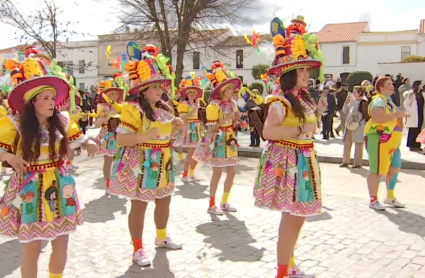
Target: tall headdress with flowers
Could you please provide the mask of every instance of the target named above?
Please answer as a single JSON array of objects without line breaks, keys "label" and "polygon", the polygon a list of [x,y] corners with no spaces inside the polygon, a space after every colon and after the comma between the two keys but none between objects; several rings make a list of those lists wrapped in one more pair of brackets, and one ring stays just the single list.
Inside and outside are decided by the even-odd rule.
[{"label": "tall headdress with flowers", "polygon": [[224,65],[221,61],[214,61],[210,69],[205,68],[204,73],[207,79],[211,85],[211,94],[210,98],[215,99],[219,98],[219,93],[229,86],[231,86],[236,93],[241,86],[241,81],[233,72],[227,71]]},{"label": "tall headdress with flowers", "polygon": [[286,28],[284,26],[282,22],[279,18],[274,18],[271,22],[271,33],[273,37],[273,42],[276,50],[275,57],[269,70],[268,75],[274,78],[278,78],[284,73],[300,68],[308,66],[311,70],[320,69],[319,80],[324,81],[323,67],[324,61],[323,53],[318,49],[318,40],[317,35],[313,34],[307,33],[306,28],[306,24],[303,16],[297,16],[297,18],[292,20],[290,25]]}]

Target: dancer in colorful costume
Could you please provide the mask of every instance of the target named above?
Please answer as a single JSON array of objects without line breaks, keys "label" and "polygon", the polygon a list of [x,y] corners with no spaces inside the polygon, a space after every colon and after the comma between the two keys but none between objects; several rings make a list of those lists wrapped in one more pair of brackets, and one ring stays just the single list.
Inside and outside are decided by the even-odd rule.
[{"label": "dancer in colorful costume", "polygon": [[[173,141],[173,145],[174,149],[177,153],[179,162],[181,163],[185,161],[185,159],[182,146],[182,138],[181,133],[182,135],[183,130],[181,130],[175,129],[172,135],[171,134],[171,138]],[[172,107],[175,116],[178,117],[179,115],[178,109],[180,97],[180,92],[176,89],[177,94],[175,95],[174,99],[170,99],[169,102],[170,107]]]},{"label": "dancer in colorful costume", "polygon": [[53,252],[50,260],[49,269],[51,278],[61,278],[64,270],[67,256],[68,234],[75,231],[77,226],[83,222],[82,213],[73,178],[68,173],[65,165],[68,149],[73,149],[81,144],[87,147],[89,155],[94,155],[97,151],[97,145],[82,134],[66,112],[59,112],[55,107],[60,106],[67,100],[70,90],[70,86],[65,78],[46,73],[52,73],[47,64],[33,63],[32,59],[28,59],[22,64],[24,78],[18,82],[9,97],[9,106],[19,114],[0,119],[0,160],[9,164],[15,170],[6,186],[4,195],[0,200],[1,215],[0,220],[0,234],[8,236],[18,237],[19,241],[23,244],[23,261],[21,267],[22,278],[35,277],[37,272],[37,262],[41,249],[41,240],[47,240],[52,241]]},{"label": "dancer in colorful costume", "polygon": [[[211,91],[210,102],[206,109],[207,126],[208,130],[206,135],[199,143],[193,157],[198,161],[210,164],[213,168],[213,172],[210,184],[210,200],[207,212],[211,214],[222,215],[223,211],[234,212],[238,211],[228,202],[228,200],[236,172],[236,166],[239,162],[238,153],[238,145],[236,136],[233,128],[234,124],[238,121],[241,115],[237,107],[237,103],[233,98],[234,94],[241,88],[241,80],[232,73],[227,71],[221,61],[215,61],[211,68],[211,73],[207,74],[207,78],[211,83]],[[215,206],[215,197],[218,186],[224,167],[226,169],[227,175],[224,184],[224,191],[220,207]]]},{"label": "dancer in colorful costume", "polygon": [[106,189],[108,189],[110,184],[111,168],[113,161],[113,159],[117,151],[117,145],[115,135],[115,131],[118,126],[119,120],[119,114],[121,110],[121,103],[123,102],[124,88],[118,87],[117,82],[120,83],[120,77],[116,77],[116,79],[103,80],[99,82],[98,93],[100,96],[100,101],[97,107],[97,113],[88,113],[89,116],[97,119],[95,123],[96,127],[101,127],[99,134],[96,138],[99,148],[99,153],[104,156],[103,173],[106,185]]},{"label": "dancer in colorful costume", "polygon": [[[305,273],[296,266],[294,256],[294,249],[301,229],[307,216],[316,215],[321,213],[322,206],[320,170],[312,138],[317,126],[317,121],[321,112],[325,111],[327,104],[325,99],[320,99],[318,107],[306,89],[310,70],[320,68],[321,62],[308,56],[298,60],[299,54],[295,57],[287,53],[283,55],[276,50],[276,56],[268,73],[270,77],[277,78],[281,89],[265,99],[267,110],[264,124],[263,135],[268,142],[260,159],[254,189],[255,207],[282,212],[277,248],[278,272],[276,278],[291,277],[315,277],[315,275]],[[275,34],[280,37],[285,34]]]},{"label": "dancer in colorful costume", "polygon": [[110,188],[106,191],[110,194],[125,197],[131,200],[131,210],[129,214],[129,228],[134,248],[133,259],[139,266],[149,266],[151,262],[143,248],[142,239],[146,209],[149,202],[155,202],[155,213],[156,236],[155,245],[162,248],[181,249],[181,245],[176,243],[168,236],[166,231],[169,215],[169,207],[175,186],[174,179],[175,168],[173,162],[172,151],[170,143],[170,138],[174,128],[181,128],[184,124],[180,118],[174,116],[172,109],[161,98],[164,89],[168,89],[172,81],[164,76],[160,66],[162,54],[153,55],[145,54],[143,59],[138,62],[138,82],[129,91],[131,102],[125,103],[122,107],[119,126],[117,130],[117,143],[121,146],[114,162],[112,170]]},{"label": "dancer in colorful costume", "polygon": [[390,77],[379,77],[375,84],[375,90],[368,108],[370,118],[365,127],[365,146],[369,157],[370,173],[367,179],[370,197],[370,208],[380,211],[386,210],[384,206],[380,204],[377,197],[378,193],[380,177],[386,175],[387,194],[387,198],[384,203],[397,208],[403,208],[406,206],[395,198],[394,190],[397,182],[398,173],[401,167],[401,156],[399,147],[401,143],[403,126],[402,119],[408,116],[405,111],[398,110],[390,97],[394,91],[394,87]]},{"label": "dancer in colorful costume", "polygon": [[185,123],[185,127],[182,132],[180,138],[182,147],[186,148],[187,154],[185,161],[182,181],[187,182],[195,180],[194,171],[198,162],[192,158],[197,145],[204,135],[204,128],[203,124],[198,117],[198,110],[200,106],[200,101],[203,97],[203,89],[200,87],[199,80],[193,77],[181,81],[180,88],[180,93],[183,100],[179,103],[178,108],[179,115]]}]

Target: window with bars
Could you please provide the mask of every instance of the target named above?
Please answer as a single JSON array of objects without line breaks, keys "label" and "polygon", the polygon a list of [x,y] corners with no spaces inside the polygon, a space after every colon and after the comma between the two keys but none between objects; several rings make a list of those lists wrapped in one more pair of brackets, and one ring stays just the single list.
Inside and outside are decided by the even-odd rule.
[{"label": "window with bars", "polygon": [[411,55],[411,46],[401,46],[401,59],[405,58],[406,57]]},{"label": "window with bars", "polygon": [[200,69],[200,52],[193,52],[193,69]]},{"label": "window with bars", "polygon": [[236,53],[236,68],[243,68],[243,50],[237,50]]},{"label": "window with bars", "polygon": [[342,63],[345,64],[349,64],[350,62],[350,47],[348,46],[344,46],[343,48],[343,52]]},{"label": "window with bars", "polygon": [[83,60],[79,60],[79,74],[84,74],[85,72],[85,61]]}]

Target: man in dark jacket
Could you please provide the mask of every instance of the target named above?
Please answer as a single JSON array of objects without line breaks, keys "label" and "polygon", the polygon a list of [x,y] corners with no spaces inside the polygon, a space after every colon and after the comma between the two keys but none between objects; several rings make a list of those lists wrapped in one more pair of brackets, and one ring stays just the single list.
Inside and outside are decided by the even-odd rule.
[{"label": "man in dark jacket", "polygon": [[348,96],[348,84],[344,82],[337,82],[336,85],[337,90],[336,94],[337,102],[337,110],[339,114],[341,123],[340,124],[335,130],[338,136],[341,131],[345,131],[346,114],[343,111],[344,104],[346,103]]},{"label": "man in dark jacket", "polygon": [[315,85],[314,87],[314,81],[311,79],[309,79],[307,85],[307,90],[310,94],[310,95],[316,103],[317,104],[319,100],[320,96],[320,94],[318,89]]},{"label": "man in dark jacket", "polygon": [[[82,100],[80,105],[83,112],[87,113],[92,111],[92,100],[88,92],[82,91],[80,91],[81,97]],[[84,134],[86,133],[87,128],[89,125],[89,120],[87,116],[84,117],[80,119],[80,126]]]},{"label": "man in dark jacket", "polygon": [[337,107],[336,100],[333,94],[331,94],[329,90],[329,86],[325,85],[322,92],[323,96],[321,97],[325,97],[327,101],[328,106],[327,107],[327,111],[323,114],[322,119],[322,131],[323,139],[327,140],[330,138],[328,137],[333,137],[332,123],[332,119],[335,113],[336,107]]}]

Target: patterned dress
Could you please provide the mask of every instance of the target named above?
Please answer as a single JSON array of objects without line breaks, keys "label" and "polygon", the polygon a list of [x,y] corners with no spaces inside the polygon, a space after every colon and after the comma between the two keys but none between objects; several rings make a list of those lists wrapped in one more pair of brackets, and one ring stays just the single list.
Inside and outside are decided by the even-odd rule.
[{"label": "patterned dress", "polygon": [[172,152],[170,141],[175,116],[164,110],[159,108],[154,111],[154,115],[155,121],[150,121],[142,113],[142,111],[138,103],[128,103],[123,105],[120,118],[121,121],[116,133],[124,134],[135,133],[144,133],[151,128],[158,128],[160,131],[158,136],[153,140],[131,147],[124,147],[120,148],[117,154],[112,168],[110,188],[106,190],[110,194],[128,198],[128,199],[149,202],[169,196],[173,193],[175,185],[174,182],[174,176],[175,168],[173,163]]},{"label": "patterned dress", "polygon": [[[179,138],[179,144],[183,147],[196,147],[198,143],[204,135],[205,131],[202,122],[198,118],[198,112],[192,117],[187,119],[185,126],[182,133]],[[199,108],[199,104],[195,103],[189,103],[188,101],[184,101],[178,104],[178,109],[179,115],[185,115]]]},{"label": "patterned dress", "polygon": [[97,118],[106,117],[105,121],[102,125],[99,133],[96,138],[96,141],[99,147],[99,153],[108,156],[114,156],[117,151],[117,146],[114,132],[111,128],[111,124],[112,118],[117,118],[121,109],[121,105],[117,104],[102,103],[98,105],[96,114],[90,114],[90,116]]},{"label": "patterned dress", "polygon": [[[391,121],[384,123],[376,123],[371,117],[365,127],[365,146],[369,157],[370,171],[371,173],[381,175],[387,175],[391,166],[397,168],[401,168],[401,154],[399,149],[402,139],[403,124],[401,119],[396,118]],[[379,107],[385,109],[385,114],[392,114],[396,112],[396,107],[391,98],[380,94],[378,94],[373,97],[371,102],[369,105],[369,114],[372,109]]]},{"label": "patterned dress", "polygon": [[[312,140],[312,134],[302,134],[299,139],[290,139],[273,141],[269,140],[260,159],[254,188],[255,206],[262,208],[276,211],[287,212],[293,215],[300,216],[308,216],[320,214],[322,207],[320,171],[319,164]],[[294,115],[289,102],[283,95],[267,97],[266,103],[277,106],[280,112],[282,120],[281,127],[293,127],[302,125],[299,119]],[[306,111],[306,123],[316,123],[316,117],[314,113],[315,107],[311,107],[308,103],[300,100]]]},{"label": "patterned dress", "polygon": [[[51,160],[49,156],[49,133],[47,129],[42,127],[40,131],[42,135],[40,151],[40,156],[36,162],[31,163],[29,171],[24,174],[14,172],[5,188],[5,193],[0,200],[0,206],[3,212],[0,216],[0,235],[18,237],[19,241],[23,243],[39,240],[53,240],[59,236],[71,233],[76,230],[76,226],[82,224],[83,220],[81,207],[78,199],[74,181],[67,171],[64,160],[58,158]],[[0,150],[14,153],[15,140],[20,129],[19,116],[10,116],[0,119]],[[61,122],[66,128],[68,140],[72,149],[76,148],[87,139],[79,130],[78,125],[74,122],[69,120],[69,114],[62,112],[59,117]],[[60,141],[64,137],[57,131],[56,151],[59,152]],[[16,153],[21,154],[20,147]]]},{"label": "patterned dress", "polygon": [[[193,157],[195,160],[209,164],[214,167],[223,167],[234,166],[239,163],[237,139],[234,130],[232,121],[223,123],[215,132],[206,135],[198,144]],[[215,125],[229,113],[238,112],[236,101],[232,100],[224,102],[217,100],[212,100],[206,109],[207,122],[206,126]]]}]

